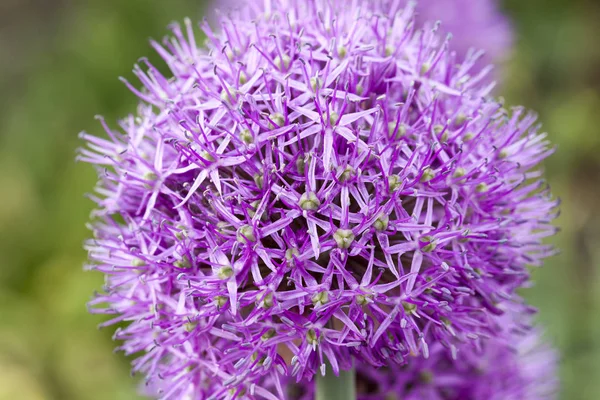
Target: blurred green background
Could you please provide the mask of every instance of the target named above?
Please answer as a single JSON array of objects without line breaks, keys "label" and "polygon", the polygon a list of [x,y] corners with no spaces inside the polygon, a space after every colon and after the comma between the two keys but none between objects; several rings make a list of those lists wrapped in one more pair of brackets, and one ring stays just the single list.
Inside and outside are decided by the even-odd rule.
[{"label": "blurred green background", "polygon": [[[85,303],[102,283],[102,276],[82,271],[81,266],[86,256],[81,246],[88,233],[84,225],[93,204],[82,196],[93,188],[96,177],[91,167],[74,163],[75,149],[81,145],[76,135],[81,129],[100,134],[101,128],[92,116],[102,114],[111,122],[133,109],[137,99],[116,79],[120,74],[130,78],[132,65],[140,56],[153,55],[147,41],[148,37],[161,38],[166,32],[166,25],[185,16],[201,17],[203,1],[177,0],[0,0],[0,400],[77,399],[135,399],[135,383],[128,375],[128,361],[120,354],[112,354],[111,329],[99,331],[94,328],[101,319],[87,314]],[[513,20],[517,36],[516,50],[504,69],[505,82],[501,91],[510,104],[521,104],[538,111],[551,140],[558,146],[558,152],[545,164],[553,191],[563,199],[562,214],[557,223],[563,230],[554,240],[563,253],[547,261],[545,268],[535,271],[536,287],[527,291],[528,298],[541,309],[539,319],[547,327],[548,337],[561,350],[561,399],[600,399],[600,211],[600,2],[595,0],[506,0],[502,5]]]}]

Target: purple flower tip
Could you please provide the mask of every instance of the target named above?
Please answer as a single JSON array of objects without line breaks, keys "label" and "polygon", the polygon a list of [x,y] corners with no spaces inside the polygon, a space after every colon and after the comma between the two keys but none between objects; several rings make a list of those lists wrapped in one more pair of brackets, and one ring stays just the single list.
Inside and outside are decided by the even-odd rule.
[{"label": "purple flower tip", "polygon": [[512,28],[508,19],[500,10],[500,1],[496,0],[417,0],[417,21],[421,23],[430,23],[441,20],[441,31],[445,34],[451,34],[453,38],[453,47],[460,55],[464,56],[470,51],[485,51],[484,58],[478,63],[477,68],[485,67],[489,62],[504,60],[510,53],[513,42]]}]

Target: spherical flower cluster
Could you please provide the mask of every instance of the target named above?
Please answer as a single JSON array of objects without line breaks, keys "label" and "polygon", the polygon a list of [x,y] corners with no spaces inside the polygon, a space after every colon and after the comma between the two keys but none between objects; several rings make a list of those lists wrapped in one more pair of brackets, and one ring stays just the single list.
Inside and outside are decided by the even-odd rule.
[{"label": "spherical flower cluster", "polygon": [[329,363],[335,372],[350,368],[354,360],[372,368],[405,364],[413,358],[467,357],[504,332],[497,319],[528,279],[527,265],[537,265],[553,250],[540,242],[555,231],[550,224],[556,206],[536,167],[551,152],[532,115],[519,108],[508,111],[490,97],[484,72],[470,74],[477,57],[459,58],[434,30],[420,30],[413,24],[413,7],[386,6],[371,1],[267,0],[223,21],[218,34],[205,23],[207,49],[197,46],[191,22],[173,28],[174,38],[153,46],[170,67],[173,77],[166,77],[144,59],[134,70],[144,89],[125,83],[142,100],[135,115],[122,120],[120,132],[104,125],[108,138],[82,134],[88,145],[79,157],[98,166],[100,181],[93,199],[98,203],[91,226],[95,237],[87,243],[91,268],[107,275],[104,289],[90,304],[93,312],[116,315],[103,325],[125,322],[114,334],[125,353],[137,355],[132,371],[142,373],[160,398],[282,398],[287,380],[308,381]]}]

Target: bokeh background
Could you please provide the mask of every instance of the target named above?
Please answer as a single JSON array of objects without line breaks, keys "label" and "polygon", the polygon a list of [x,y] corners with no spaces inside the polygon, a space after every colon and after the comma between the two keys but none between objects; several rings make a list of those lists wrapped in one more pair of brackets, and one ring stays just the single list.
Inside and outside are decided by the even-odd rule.
[{"label": "bokeh background", "polygon": [[[99,317],[88,315],[85,303],[102,283],[102,276],[83,272],[81,266],[86,256],[80,245],[88,235],[85,223],[93,204],[82,195],[91,190],[96,180],[92,167],[74,162],[79,130],[102,133],[94,115],[101,114],[112,122],[134,109],[136,99],[116,78],[121,75],[131,78],[131,66],[140,56],[149,55],[151,60],[159,62],[147,43],[148,37],[161,38],[166,32],[166,25],[185,16],[201,18],[205,4],[197,0],[0,0],[0,400],[114,400],[136,398],[136,383],[128,374],[128,359],[112,352],[111,330],[97,331]],[[514,22],[517,38],[515,52],[503,68],[504,84],[500,91],[510,104],[522,104],[537,111],[551,140],[558,146],[558,151],[546,164],[548,180],[563,201],[562,214],[557,223],[563,230],[553,241],[563,252],[549,260],[543,269],[534,271],[536,286],[524,293],[540,310],[539,321],[547,327],[547,337],[561,350],[561,399],[600,399],[600,44],[600,1],[594,0],[505,0],[502,7]]]}]

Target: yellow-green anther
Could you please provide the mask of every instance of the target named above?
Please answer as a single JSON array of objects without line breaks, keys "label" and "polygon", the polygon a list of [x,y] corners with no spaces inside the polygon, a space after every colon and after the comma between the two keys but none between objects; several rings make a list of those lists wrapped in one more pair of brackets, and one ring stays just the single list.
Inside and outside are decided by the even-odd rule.
[{"label": "yellow-green anther", "polygon": [[466,121],[467,117],[465,114],[461,113],[459,113],[456,117],[454,123],[459,126],[463,124]]},{"label": "yellow-green anther", "polygon": [[258,175],[254,175],[253,179],[255,183],[259,189],[262,189],[264,184],[264,175],[256,174]]},{"label": "yellow-green anther", "polygon": [[444,129],[444,126],[439,124],[435,124],[437,125],[434,125],[433,130],[436,135],[440,134]]},{"label": "yellow-green anther", "polygon": [[232,267],[230,266],[222,266],[218,271],[217,275],[220,279],[224,280],[229,278],[232,277],[234,272]]},{"label": "yellow-green anther", "polygon": [[152,314],[153,313],[160,311],[164,309],[164,304],[160,303],[156,304],[150,304],[149,306],[149,310]]},{"label": "yellow-green anther", "polygon": [[[285,69],[289,68],[291,60],[289,56],[285,55],[282,56],[284,57],[277,56],[274,61],[278,69]],[[283,63],[282,61],[283,59]]]},{"label": "yellow-green anther", "polygon": [[219,308],[224,306],[227,302],[229,300],[228,297],[224,296],[215,296],[213,300],[217,306]]},{"label": "yellow-green anther", "polygon": [[306,334],[306,338],[309,344],[314,345],[318,344],[318,337],[316,331],[313,329],[309,329]]},{"label": "yellow-green anther", "polygon": [[450,320],[446,317],[442,316],[441,315],[440,320],[445,326],[450,326],[452,324]]},{"label": "yellow-green anther", "polygon": [[205,151],[200,152],[200,156],[204,159],[210,162],[213,162],[215,160],[214,158],[209,152],[204,150]]},{"label": "yellow-green anther", "polygon": [[484,193],[488,191],[489,189],[488,185],[487,184],[482,182],[483,183],[479,183],[476,187],[476,191],[479,193]]},{"label": "yellow-green anther", "polygon": [[388,184],[390,192],[394,192],[399,189],[400,185],[401,187],[401,182],[399,176],[397,175],[392,175],[388,177]]},{"label": "yellow-green anther", "polygon": [[338,247],[342,249],[348,249],[352,244],[355,238],[355,236],[352,231],[353,230],[347,229],[339,229],[334,233],[333,237]]},{"label": "yellow-green anther", "polygon": [[406,125],[402,123],[398,124],[395,122],[392,122],[388,123],[388,132],[390,137],[396,132],[395,136],[394,137],[395,139],[399,139],[405,135],[407,131],[407,127]]},{"label": "yellow-green anther", "polygon": [[233,396],[237,394],[236,398],[244,398],[245,395],[247,391],[243,388],[240,389],[236,387],[233,387],[228,390],[230,396]]},{"label": "yellow-green anther", "polygon": [[240,85],[243,85],[247,83],[248,79],[246,73],[243,71],[241,71],[239,75],[239,81]]},{"label": "yellow-green anther", "polygon": [[193,371],[196,367],[196,365],[192,364],[193,365],[189,365],[184,368],[185,372],[188,373]]},{"label": "yellow-green anther", "polygon": [[420,70],[421,75],[424,75],[430,70],[431,66],[430,64],[426,62],[427,63],[423,63]]},{"label": "yellow-green anther", "polygon": [[199,322],[193,321],[191,322],[187,322],[189,323],[184,324],[184,329],[188,332],[192,332],[197,327],[198,323]]},{"label": "yellow-green anther", "polygon": [[[329,122],[331,126],[335,126],[337,123],[339,119],[339,115],[337,112],[333,111],[332,110],[329,114]],[[324,118],[326,115],[325,113]]]},{"label": "yellow-green anther", "polygon": [[316,90],[321,88],[321,80],[317,77],[313,77],[311,78],[310,79],[310,84],[313,91],[317,91]]},{"label": "yellow-green anther", "polygon": [[[257,211],[260,204],[260,200],[256,200],[250,203],[251,208],[248,210],[248,215],[252,218],[255,216]],[[261,221],[262,220],[266,220],[267,218],[267,216],[263,211],[260,216]]]},{"label": "yellow-green anther", "polygon": [[143,260],[138,258],[134,258],[133,260],[132,258],[131,264],[132,266],[137,267],[145,266],[146,264],[147,263]]},{"label": "yellow-green anther", "polygon": [[369,303],[369,301],[368,299],[372,296],[368,295],[360,294],[355,296],[355,298],[358,305],[365,305]]},{"label": "yellow-green anther", "polygon": [[271,308],[274,304],[274,296],[272,292],[269,292],[264,298],[261,303],[261,308],[268,309],[266,308]]},{"label": "yellow-green anther", "polygon": [[405,313],[407,313],[408,314],[413,312],[416,311],[417,307],[415,304],[404,301],[402,301],[402,305],[404,309]]},{"label": "yellow-green anther", "polygon": [[[151,172],[148,172],[143,175],[143,179],[147,181],[152,182],[156,181],[158,177],[157,176],[155,173]],[[154,184],[144,183],[143,186],[148,189],[152,189]]]},{"label": "yellow-green anther", "polygon": [[237,234],[237,241],[240,243],[255,242],[256,240],[252,226],[248,225],[244,225],[238,229]]},{"label": "yellow-green anther", "polygon": [[254,139],[252,133],[247,129],[243,129],[240,133],[240,137],[243,142],[247,144],[250,144],[254,142]]},{"label": "yellow-green anther", "polygon": [[385,56],[388,57],[392,55],[394,53],[395,49],[391,46],[386,46],[385,51]]},{"label": "yellow-green anther", "polygon": [[235,94],[235,89],[234,89],[230,87],[226,89],[224,89],[222,90],[220,96],[221,100],[224,102],[230,103],[234,100]]},{"label": "yellow-green anther", "polygon": [[378,231],[384,231],[388,228],[389,220],[389,216],[384,214],[380,214],[373,224],[374,228]]},{"label": "yellow-green anther", "polygon": [[341,45],[338,48],[338,56],[341,58],[345,58],[347,54],[347,48],[345,46]]},{"label": "yellow-green anther", "polygon": [[147,172],[143,175],[143,179],[149,181],[154,181],[158,178],[156,174],[152,172]]},{"label": "yellow-green anther", "polygon": [[218,223],[217,221],[216,227],[218,232],[223,233],[227,232],[230,227],[230,226],[227,222],[223,221],[219,221]]},{"label": "yellow-green anther", "polygon": [[507,158],[509,156],[509,152],[505,149],[504,149],[499,153],[499,157],[500,159],[504,159]]},{"label": "yellow-green anther", "polygon": [[319,200],[314,192],[307,192],[303,194],[302,194],[298,203],[298,204],[303,210],[312,211],[317,210],[321,204]]},{"label": "yellow-green anther", "polygon": [[186,229],[184,228],[176,232],[175,233],[175,237],[179,240],[183,240],[186,238],[187,238],[188,233]]},{"label": "yellow-green anther", "polygon": [[396,129],[397,124],[394,122],[389,122],[388,125],[388,135],[391,137],[394,133]]},{"label": "yellow-green anther", "polygon": [[424,247],[420,248],[422,252],[429,252],[434,251],[437,245],[434,238],[431,236],[425,236],[419,239],[419,241],[424,244],[427,243]]},{"label": "yellow-green anther", "polygon": [[233,61],[233,60],[235,56],[235,51],[234,51],[229,47],[225,49],[225,54],[227,58],[229,61]]},{"label": "yellow-green anther", "polygon": [[276,335],[276,330],[273,328],[271,328],[261,336],[262,341],[266,341]]},{"label": "yellow-green anther", "polygon": [[474,135],[471,133],[466,133],[463,138],[463,141],[466,142],[467,142],[473,139]]},{"label": "yellow-green anther", "polygon": [[299,254],[299,252],[297,248],[293,247],[291,248],[289,248],[286,250],[285,257],[287,261],[292,261],[295,256],[296,258]]},{"label": "yellow-green anther", "polygon": [[426,168],[423,173],[420,180],[422,182],[427,182],[431,180],[436,176],[434,171],[430,168]]},{"label": "yellow-green anther", "polygon": [[173,265],[179,268],[186,269],[190,268],[192,266],[188,257],[184,255],[181,259],[174,262]]},{"label": "yellow-green anther", "polygon": [[348,165],[343,170],[343,171],[340,176],[339,179],[340,182],[345,182],[353,178],[356,174],[354,168]]},{"label": "yellow-green anther", "polygon": [[462,167],[458,167],[455,171],[453,175],[454,178],[461,178],[465,176],[467,172],[466,169]]},{"label": "yellow-green anther", "polygon": [[[269,128],[271,129],[275,129],[279,127],[283,127],[285,124],[285,117],[280,113],[272,113],[269,118],[272,123],[270,121],[269,124]],[[274,126],[273,123],[275,124],[278,126]]]},{"label": "yellow-green anther", "polygon": [[359,83],[356,87],[356,92],[358,96],[362,96],[364,92],[364,87],[360,84]]},{"label": "yellow-green anther", "polygon": [[329,297],[327,292],[325,291],[321,291],[314,295],[311,300],[312,300],[313,305],[318,306],[326,304],[329,300]]}]

